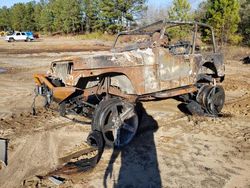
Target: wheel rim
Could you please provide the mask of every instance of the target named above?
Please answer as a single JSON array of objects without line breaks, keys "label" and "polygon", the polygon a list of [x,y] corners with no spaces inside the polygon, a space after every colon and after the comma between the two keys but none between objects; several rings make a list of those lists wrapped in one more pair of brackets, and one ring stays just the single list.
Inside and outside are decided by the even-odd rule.
[{"label": "wheel rim", "polygon": [[217,115],[220,113],[223,107],[225,99],[225,95],[224,90],[221,86],[213,86],[208,93],[206,99],[206,108],[210,114]]},{"label": "wheel rim", "polygon": [[107,106],[103,111],[100,117],[101,127],[104,139],[107,145],[113,146],[120,147],[127,145],[133,138],[136,133],[138,126],[138,117],[136,113],[132,104],[125,102],[121,101],[117,102],[113,103],[112,103],[108,105]]}]

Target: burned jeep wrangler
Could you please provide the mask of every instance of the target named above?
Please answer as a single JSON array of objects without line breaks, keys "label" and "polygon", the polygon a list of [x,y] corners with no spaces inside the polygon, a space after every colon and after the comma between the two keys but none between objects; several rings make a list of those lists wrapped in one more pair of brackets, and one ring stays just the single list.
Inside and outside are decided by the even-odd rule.
[{"label": "burned jeep wrangler", "polygon": [[[203,112],[209,115],[216,116],[220,113],[224,104],[225,96],[224,90],[220,84],[224,79],[224,70],[223,55],[217,52],[213,29],[209,26],[205,24],[196,22],[182,22],[162,20],[147,26],[134,30],[119,33],[110,52],[99,52],[98,55],[85,55],[74,57],[63,58],[52,62],[50,70],[47,74],[35,74],[34,77],[37,88],[36,91],[46,99],[46,105],[48,105],[53,101],[59,104],[59,111],[62,116],[72,113],[88,117],[92,119],[92,131],[89,136],[98,133],[102,136],[106,145],[121,147],[129,143],[135,135],[140,121],[135,107],[137,103],[141,101],[165,99],[175,97],[181,98],[188,103],[195,102]],[[199,33],[202,29],[207,31],[211,37],[206,44],[210,47],[205,48],[198,39],[201,35]],[[192,35],[183,39],[174,36],[188,29]],[[119,42],[122,37],[126,39]]]}]

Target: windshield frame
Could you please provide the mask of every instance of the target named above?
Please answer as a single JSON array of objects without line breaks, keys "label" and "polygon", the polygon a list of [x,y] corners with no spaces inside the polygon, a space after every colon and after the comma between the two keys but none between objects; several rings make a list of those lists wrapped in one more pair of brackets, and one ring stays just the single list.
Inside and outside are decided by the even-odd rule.
[{"label": "windshield frame", "polygon": [[[192,43],[193,48],[192,49],[192,54],[194,53],[195,49],[195,44],[197,36],[198,28],[199,27],[203,27],[208,28],[211,32],[211,39],[213,48],[213,52],[215,53],[217,52],[217,48],[215,42],[215,37],[214,32],[212,27],[206,24],[198,22],[186,21],[173,21],[165,20],[161,20],[159,21],[154,23],[140,28],[129,31],[119,32],[116,37],[111,50],[112,52],[116,52],[116,45],[118,40],[120,36],[129,35],[149,35],[151,38],[154,32],[160,32],[161,34],[161,39],[164,36],[166,28],[174,27],[182,25],[189,25],[194,26],[193,40]],[[147,31],[147,29],[149,29],[155,26],[159,26],[157,27],[151,31]]]}]

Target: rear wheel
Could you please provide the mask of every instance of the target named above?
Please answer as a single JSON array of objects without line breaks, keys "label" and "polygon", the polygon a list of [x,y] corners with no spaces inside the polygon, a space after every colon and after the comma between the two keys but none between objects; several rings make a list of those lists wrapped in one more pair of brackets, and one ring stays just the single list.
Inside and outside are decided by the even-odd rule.
[{"label": "rear wheel", "polygon": [[109,146],[122,147],[126,145],[132,140],[135,135],[136,134],[139,122],[137,113],[135,112],[135,108],[133,104],[120,100],[122,99],[112,98],[114,99],[109,99],[100,103],[95,113],[92,123],[92,127],[101,131],[104,139],[107,145]]},{"label": "rear wheel", "polygon": [[201,87],[197,95],[196,99],[202,106],[206,111],[208,114],[216,116],[220,113],[224,105],[225,99],[225,94],[224,90],[222,86],[217,86],[205,85]]}]

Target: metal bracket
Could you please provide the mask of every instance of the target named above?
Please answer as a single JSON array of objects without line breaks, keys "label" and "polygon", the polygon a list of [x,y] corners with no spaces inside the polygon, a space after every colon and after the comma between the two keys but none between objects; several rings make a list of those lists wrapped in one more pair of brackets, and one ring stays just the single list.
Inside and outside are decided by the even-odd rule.
[{"label": "metal bracket", "polygon": [[7,155],[8,147],[8,140],[6,139],[0,138],[0,161],[2,161],[6,164],[4,165],[8,165],[8,153]]}]

